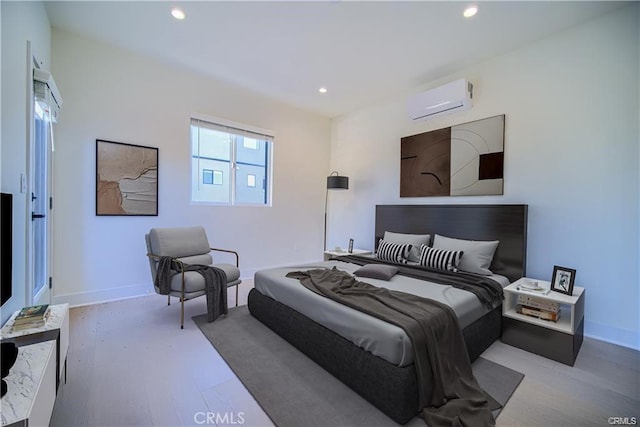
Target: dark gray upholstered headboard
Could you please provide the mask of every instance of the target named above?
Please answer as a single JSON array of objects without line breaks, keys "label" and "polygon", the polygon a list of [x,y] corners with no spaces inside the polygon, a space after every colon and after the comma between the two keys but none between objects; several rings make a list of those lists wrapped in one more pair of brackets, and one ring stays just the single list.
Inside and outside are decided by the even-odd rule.
[{"label": "dark gray upholstered headboard", "polygon": [[415,234],[429,234],[433,235],[438,234],[448,237],[471,240],[500,240],[490,269],[495,273],[508,277],[512,282],[526,275],[527,221],[527,205],[376,205],[375,248],[386,231]]}]

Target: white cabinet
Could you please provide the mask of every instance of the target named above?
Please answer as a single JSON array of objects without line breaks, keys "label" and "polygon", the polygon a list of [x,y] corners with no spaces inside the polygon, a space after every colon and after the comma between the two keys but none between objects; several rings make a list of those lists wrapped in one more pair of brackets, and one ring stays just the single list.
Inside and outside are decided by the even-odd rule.
[{"label": "white cabinet", "polygon": [[14,313],[0,331],[2,341],[14,342],[18,347],[19,351],[16,363],[5,380],[8,385],[8,392],[2,399],[2,426],[47,426],[51,416],[58,388],[60,384],[66,376],[66,361],[69,344],[69,304],[59,304],[50,306],[50,314],[45,326],[17,331],[13,331],[13,324],[18,312]]},{"label": "white cabinet", "polygon": [[19,312],[15,312],[5,324],[0,331],[0,336],[3,341],[10,341],[15,342],[17,346],[22,346],[39,342],[51,340],[56,340],[56,366],[57,378],[56,385],[58,386],[66,373],[66,360],[68,352],[69,342],[69,304],[64,304],[50,305],[50,315],[45,325],[37,328],[31,328],[19,331],[12,330],[15,317]]},{"label": "white cabinet", "polygon": [[[585,290],[581,287],[574,287],[572,295],[567,295],[552,291],[545,295],[523,290],[522,286],[526,280],[530,279],[522,278],[504,288],[502,341],[506,343],[549,358],[569,365],[573,366],[583,340],[584,318],[584,300]],[[519,295],[533,296],[537,299],[560,304],[560,319],[556,322],[542,319],[518,313],[516,309]],[[550,288],[549,282],[537,280],[544,287]]]},{"label": "white cabinet", "polygon": [[18,356],[14,365],[5,379],[8,386],[7,394],[2,398],[1,407],[2,411],[1,416],[2,426],[48,426],[54,406],[56,395],[56,341],[47,341],[23,346],[18,348]]}]

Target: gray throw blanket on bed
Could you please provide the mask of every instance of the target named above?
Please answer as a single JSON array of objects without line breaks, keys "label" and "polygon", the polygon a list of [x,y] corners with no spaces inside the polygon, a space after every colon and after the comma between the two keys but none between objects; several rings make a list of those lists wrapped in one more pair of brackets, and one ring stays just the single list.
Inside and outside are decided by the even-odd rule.
[{"label": "gray throw blanket on bed", "polygon": [[[496,424],[491,412],[501,405],[481,389],[474,378],[465,343],[455,314],[451,308],[440,302],[410,294],[377,287],[357,280],[352,275],[334,268],[332,269],[316,269],[305,271],[289,272],[286,277],[298,279],[308,289],[333,300],[402,328],[411,340],[414,351],[414,362],[418,378],[419,407],[428,426],[492,426]],[[433,372],[433,380],[429,379],[429,372]]]},{"label": "gray throw blanket on bed", "polygon": [[[208,322],[212,322],[221,315],[228,313],[227,296],[227,277],[225,271],[219,268],[211,266],[195,264],[183,264],[185,272],[197,272],[203,276],[205,283],[207,306]],[[171,280],[175,273],[180,271],[180,266],[170,257],[160,257],[157,267],[157,271],[154,285],[159,288],[159,293],[163,295],[168,295],[171,290]]]}]

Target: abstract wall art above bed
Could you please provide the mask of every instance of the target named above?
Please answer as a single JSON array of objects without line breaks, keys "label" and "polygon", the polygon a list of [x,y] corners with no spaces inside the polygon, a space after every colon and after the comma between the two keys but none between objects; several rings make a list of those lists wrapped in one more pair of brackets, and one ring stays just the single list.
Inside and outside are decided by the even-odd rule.
[{"label": "abstract wall art above bed", "polygon": [[448,196],[503,195],[504,133],[505,115],[499,115],[493,117],[401,138],[401,162],[400,197]]}]

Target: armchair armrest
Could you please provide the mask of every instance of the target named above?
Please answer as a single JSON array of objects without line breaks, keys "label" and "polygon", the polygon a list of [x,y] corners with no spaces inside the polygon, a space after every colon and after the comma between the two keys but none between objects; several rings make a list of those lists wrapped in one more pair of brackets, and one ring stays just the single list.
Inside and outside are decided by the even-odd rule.
[{"label": "armchair armrest", "polygon": [[213,251],[223,252],[228,253],[234,254],[236,259],[236,267],[239,267],[239,255],[236,251],[224,249],[216,248],[209,248]]},{"label": "armchair armrest", "polygon": [[[184,267],[185,263],[179,259],[171,257],[173,263],[177,264],[179,268],[178,272],[184,272]],[[155,261],[159,261],[161,257],[161,256],[150,253],[146,253],[148,257],[154,259]]]}]

